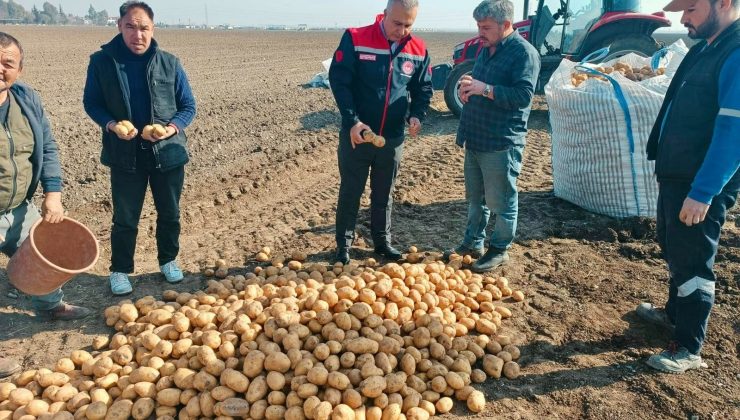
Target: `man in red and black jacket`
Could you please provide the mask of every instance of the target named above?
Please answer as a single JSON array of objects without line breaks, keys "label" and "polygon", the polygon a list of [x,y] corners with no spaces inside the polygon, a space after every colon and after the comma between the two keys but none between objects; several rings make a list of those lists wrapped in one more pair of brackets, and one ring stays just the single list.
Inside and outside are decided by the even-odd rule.
[{"label": "man in red and black jacket", "polygon": [[[383,257],[396,260],[401,258],[401,253],[391,246],[390,221],[393,188],[402,155],[405,124],[412,138],[418,134],[433,94],[429,54],[423,41],[410,35],[418,8],[418,0],[389,0],[383,15],[377,16],[375,24],[346,30],[336,51],[329,72],[330,85],[342,118],[342,126],[339,136],[338,159],[341,181],[336,216],[337,261],[348,263],[361,196],[369,174],[371,183],[371,233],[375,252]],[[385,146],[378,147],[364,140],[362,134],[366,129],[386,138]]]}]

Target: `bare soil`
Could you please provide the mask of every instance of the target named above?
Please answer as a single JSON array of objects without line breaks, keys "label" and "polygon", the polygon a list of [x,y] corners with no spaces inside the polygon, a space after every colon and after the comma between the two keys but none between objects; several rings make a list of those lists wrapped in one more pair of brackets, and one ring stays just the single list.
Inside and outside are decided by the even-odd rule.
[{"label": "bare soil", "polygon": [[[640,301],[664,302],[667,291],[667,271],[654,237],[653,219],[618,220],[589,213],[553,196],[548,109],[543,97],[536,97],[520,180],[520,225],[510,264],[499,270],[529,297],[523,304],[508,303],[516,315],[505,329],[522,345],[522,376],[516,380],[489,381],[481,386],[489,401],[485,413],[474,416],[460,403],[451,418],[590,418],[595,419],[740,418],[739,308],[740,258],[740,214],[732,212],[725,226],[716,263],[717,297],[703,354],[709,367],[682,375],[657,374],[645,365],[646,356],[664,347],[671,334],[638,321],[633,310]],[[206,284],[200,269],[216,258],[226,258],[235,274],[253,267],[253,255],[264,245],[286,252],[303,248],[313,261],[329,261],[333,251],[334,215],[338,186],[336,148],[339,117],[329,90],[305,88],[304,84],[321,69],[320,62],[331,55],[341,35],[336,33],[176,31],[158,30],[160,46],[180,56],[197,97],[198,117],[188,130],[192,160],[188,167],[182,206],[181,264],[189,273],[177,290],[193,292]],[[96,315],[84,321],[43,323],[34,319],[27,296],[11,300],[4,270],[0,270],[0,355],[18,360],[25,369],[49,365],[74,349],[88,347],[94,335],[111,333],[103,323],[102,310],[118,300],[110,295],[107,280],[111,210],[108,170],[99,163],[99,130],[84,113],[81,100],[88,56],[115,34],[113,28],[58,28],[13,26],[0,28],[20,38],[26,51],[23,79],[40,91],[59,144],[66,179],[64,201],[70,215],[88,225],[99,238],[103,254],[94,269],[63,287],[68,301],[94,307]],[[404,249],[411,245],[433,252],[455,245],[462,237],[466,212],[462,170],[462,151],[454,145],[457,124],[438,92],[420,138],[408,140],[396,191],[393,218],[394,243]],[[159,294],[169,287],[158,272],[154,233],[156,214],[149,198],[140,223],[133,298]],[[453,46],[468,34],[423,33],[436,64],[448,60]],[[368,199],[365,195],[358,225],[360,240],[352,258],[370,256]]]}]

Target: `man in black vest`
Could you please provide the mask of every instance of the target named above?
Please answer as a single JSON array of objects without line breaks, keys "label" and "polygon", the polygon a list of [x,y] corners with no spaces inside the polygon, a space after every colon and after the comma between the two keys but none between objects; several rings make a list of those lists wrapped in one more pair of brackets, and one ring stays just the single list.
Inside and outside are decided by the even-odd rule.
[{"label": "man in black vest", "polygon": [[[124,295],[133,292],[128,276],[134,269],[134,256],[138,226],[147,186],[151,188],[157,215],[156,236],[160,269],[169,283],[177,283],[183,279],[183,274],[176,262],[179,246],[180,222],[179,202],[184,180],[184,165],[189,161],[184,130],[191,123],[195,115],[195,102],[185,73],[178,59],[173,55],[161,50],[153,39],[154,17],[152,9],[144,2],[129,1],[120,6],[119,34],[90,58],[83,101],[86,112],[102,129],[102,145],[101,162],[111,168],[111,184],[113,207],[113,225],[111,233],[111,265],[110,285],[113,295]],[[161,125],[152,130],[154,124]]]},{"label": "man in black vest", "polygon": [[740,78],[740,0],[674,0],[664,8],[668,11],[683,11],[681,22],[689,29],[689,37],[702,40],[692,48],[682,62],[672,81],[648,142],[648,158],[654,160],[659,188],[657,220],[657,236],[670,271],[670,282],[667,305],[660,310],[649,303],[640,303],[636,313],[645,320],[673,329],[673,340],[666,351],[649,357],[648,365],[661,371],[680,373],[703,366],[700,354],[715,293],[715,276],[713,268],[722,226],[728,209],[735,204],[740,186]]}]

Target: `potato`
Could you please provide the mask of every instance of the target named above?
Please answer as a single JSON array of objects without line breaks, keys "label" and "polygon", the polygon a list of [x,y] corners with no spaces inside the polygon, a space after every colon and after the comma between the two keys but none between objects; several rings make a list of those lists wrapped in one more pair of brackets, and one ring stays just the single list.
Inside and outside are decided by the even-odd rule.
[{"label": "potato", "polygon": [[406,412],[406,416],[407,420],[428,420],[431,414],[424,409],[419,407],[412,407]]},{"label": "potato", "polygon": [[268,391],[268,389],[265,378],[264,376],[258,376],[252,380],[248,387],[246,395],[246,399],[249,403],[253,403],[259,400],[264,398]]},{"label": "potato", "polygon": [[286,381],[284,375],[276,371],[272,371],[268,373],[266,378],[266,382],[269,388],[275,391],[281,390],[285,387]]},{"label": "potato", "polygon": [[515,362],[509,361],[504,364],[503,371],[504,375],[509,379],[515,379],[519,376],[520,370],[520,369],[519,365]]},{"label": "potato", "polygon": [[0,383],[0,402],[7,400],[9,396],[11,391],[17,388],[13,383],[6,382],[4,383]]},{"label": "potato", "polygon": [[490,376],[497,379],[500,378],[504,364],[503,360],[493,355],[486,355],[483,360],[483,370]]},{"label": "potato", "polygon": [[328,385],[340,391],[347,389],[350,385],[350,381],[348,377],[342,373],[338,372],[329,373],[327,381]]},{"label": "potato", "polygon": [[511,294],[512,299],[517,302],[521,302],[524,300],[524,296],[525,297],[523,292],[519,290],[515,291]]},{"label": "potato", "polygon": [[344,404],[340,404],[335,406],[332,412],[331,416],[331,420],[355,420],[355,415],[354,410],[350,407]]},{"label": "potato", "polygon": [[441,414],[445,414],[451,411],[451,410],[453,406],[453,402],[451,398],[447,397],[442,397],[436,402],[435,407],[437,411]]},{"label": "potato", "polygon": [[305,420],[306,418],[303,408],[300,406],[295,406],[288,408],[285,413],[285,420]]},{"label": "potato", "polygon": [[105,416],[105,420],[125,420],[130,417],[133,406],[133,402],[129,400],[122,399],[115,402],[108,410]]},{"label": "potato", "polygon": [[373,340],[366,338],[361,337],[349,341],[345,343],[345,350],[356,354],[360,354],[367,353],[374,354],[378,352],[379,348],[379,343]]},{"label": "potato", "polygon": [[152,383],[156,382],[160,375],[160,372],[156,369],[148,367],[139,367],[131,372],[129,376],[129,382],[133,384],[140,382],[148,382]]},{"label": "potato", "polygon": [[222,402],[218,403],[215,410],[219,416],[239,417],[243,418],[249,416],[250,405],[246,400],[239,398],[228,398]]},{"label": "potato", "polygon": [[482,412],[485,408],[486,400],[485,402],[485,397],[482,392],[476,390],[471,392],[467,399],[467,405],[469,409],[473,412],[478,413]]},{"label": "potato", "polygon": [[180,402],[179,400],[180,398],[181,390],[177,388],[168,388],[159,391],[156,396],[156,400],[159,405],[174,407],[178,406]]},{"label": "potato", "polygon": [[365,397],[372,398],[376,398],[382,394],[386,387],[386,381],[384,377],[380,376],[372,376],[367,378],[361,382],[359,387],[361,392]]},{"label": "potato", "polygon": [[320,366],[315,366],[308,371],[307,375],[308,381],[315,385],[322,386],[326,384],[328,380],[329,373],[324,367],[319,365]]},{"label": "potato", "polygon": [[520,356],[520,351],[518,347],[511,344],[504,346],[503,351],[504,351],[511,355],[512,360],[518,360]]},{"label": "potato", "polygon": [[47,414],[49,409],[49,405],[46,401],[40,400],[34,400],[25,405],[25,410],[27,414],[37,417],[43,414]]},{"label": "potato", "polygon": [[139,420],[148,419],[154,411],[155,407],[155,401],[151,398],[140,398],[132,405],[131,415],[134,419]]},{"label": "potato", "polygon": [[287,355],[281,352],[274,352],[267,355],[264,362],[264,366],[266,370],[271,371],[276,371],[282,373],[286,373],[290,368],[291,364],[290,360]]},{"label": "potato", "polygon": [[26,405],[34,399],[34,394],[30,390],[23,388],[18,388],[10,391],[8,399],[10,402],[20,407]]},{"label": "potato", "polygon": [[402,414],[400,405],[396,403],[391,403],[383,410],[381,420],[398,420]]},{"label": "potato", "polygon": [[94,420],[100,420],[105,418],[108,410],[108,406],[105,402],[101,401],[97,401],[90,404],[85,411],[85,416],[86,414],[87,419]]},{"label": "potato", "polygon": [[220,380],[221,385],[225,386],[229,388],[238,393],[243,393],[248,390],[249,384],[249,379],[242,373],[232,369],[225,369],[221,375]]},{"label": "potato", "polygon": [[324,401],[319,403],[312,412],[312,416],[314,420],[329,420],[331,415],[333,411],[332,405],[328,402]]},{"label": "potato", "polygon": [[258,350],[250,351],[245,357],[243,365],[243,372],[247,377],[251,379],[256,377],[261,374],[263,370],[266,357],[265,354]]}]

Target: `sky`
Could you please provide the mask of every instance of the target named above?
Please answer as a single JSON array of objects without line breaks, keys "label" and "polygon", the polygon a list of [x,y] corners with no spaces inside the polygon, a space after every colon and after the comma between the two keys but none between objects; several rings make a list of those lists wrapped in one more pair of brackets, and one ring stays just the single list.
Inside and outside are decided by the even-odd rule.
[{"label": "sky", "polygon": [[[156,22],[162,22],[170,24],[197,24],[247,26],[259,26],[275,24],[288,25],[306,24],[310,26],[339,27],[358,26],[370,23],[375,15],[382,12],[386,4],[386,0],[182,0],[151,0],[147,2],[154,8]],[[476,31],[476,26],[471,14],[473,10],[480,0],[421,0],[415,27],[429,29]],[[81,16],[86,15],[91,3],[96,10],[106,10],[111,16],[116,14],[123,0],[49,0],[56,6],[61,5],[65,12]],[[642,10],[651,13],[661,10],[670,0],[642,0]],[[34,4],[40,9],[45,0],[14,0],[29,10]],[[522,18],[523,0],[514,0],[516,22]],[[679,21],[681,15],[669,12],[668,16],[674,23],[673,30],[682,31]],[[537,0],[531,0],[531,10],[535,7]]]}]

